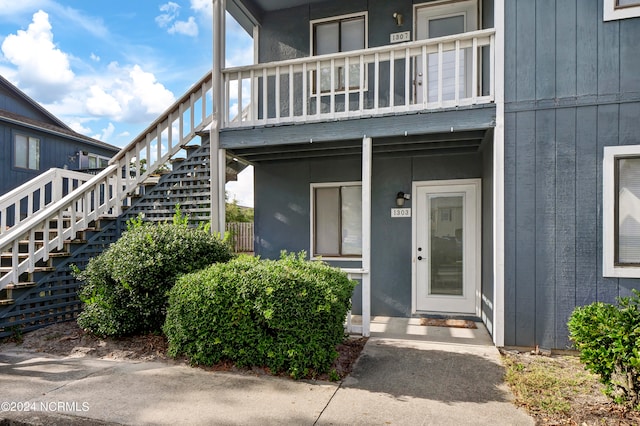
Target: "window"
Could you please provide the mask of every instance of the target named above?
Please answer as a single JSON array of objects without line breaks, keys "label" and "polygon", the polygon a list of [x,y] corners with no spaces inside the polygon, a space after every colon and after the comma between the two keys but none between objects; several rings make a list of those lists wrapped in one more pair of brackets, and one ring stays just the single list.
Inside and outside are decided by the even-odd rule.
[{"label": "window", "polygon": [[[311,23],[311,39],[313,55],[321,55],[352,51],[366,48],[367,29],[366,14],[355,14],[340,17],[313,21]],[[359,64],[349,64],[349,74],[348,81],[350,89],[360,89],[360,68]],[[323,93],[331,90],[331,66],[321,66],[320,73],[320,86]],[[337,66],[334,75],[334,90],[345,90],[345,71],[344,66]],[[316,74],[312,73],[313,91],[316,92],[317,80]]]},{"label": "window", "polygon": [[362,189],[360,183],[344,183],[342,184],[313,184],[311,188],[312,233],[311,237],[312,245],[312,257],[318,256],[329,257],[358,257],[362,255]]},{"label": "window", "polygon": [[640,17],[640,1],[636,0],[604,0],[604,21],[615,20],[636,17]]},{"label": "window", "polygon": [[14,149],[15,167],[36,170],[40,170],[40,139],[34,137],[30,137],[19,134],[15,134],[15,140]]},{"label": "window", "polygon": [[640,145],[627,146],[605,147],[604,154],[603,174],[604,178],[603,189],[603,266],[604,276],[636,278],[640,276]]}]

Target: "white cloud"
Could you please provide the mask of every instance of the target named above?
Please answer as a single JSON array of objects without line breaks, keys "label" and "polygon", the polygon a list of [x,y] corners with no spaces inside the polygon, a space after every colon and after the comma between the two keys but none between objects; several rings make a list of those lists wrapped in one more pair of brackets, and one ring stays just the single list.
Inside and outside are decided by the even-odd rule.
[{"label": "white cloud", "polygon": [[122,108],[119,101],[113,96],[105,92],[102,88],[97,85],[90,86],[90,96],[86,102],[86,109],[90,114],[98,116],[105,116],[116,117],[120,116],[122,112]]},{"label": "white cloud", "polygon": [[101,133],[91,136],[95,139],[105,142],[109,140],[113,134],[115,130],[115,126],[110,122],[109,122],[106,128],[102,129]]},{"label": "white cloud", "polygon": [[186,21],[177,19],[180,14],[180,6],[173,2],[169,2],[160,6],[160,11],[163,12],[154,19],[160,28],[167,28],[167,32],[170,34],[180,34],[195,37],[198,35],[199,31],[198,26],[193,16],[189,17]]},{"label": "white cloud", "polygon": [[195,21],[195,17],[189,17],[187,21],[175,21],[172,27],[169,28],[168,31],[169,34],[174,34],[176,33],[194,37],[198,36],[198,26]]},{"label": "white cloud", "polygon": [[199,13],[204,13],[208,15],[212,15],[213,8],[212,7],[212,1],[210,0],[190,0],[191,5],[191,9]]},{"label": "white cloud", "polygon": [[2,51],[6,59],[18,68],[17,77],[22,88],[28,89],[31,95],[44,102],[49,102],[61,98],[67,91],[75,76],[74,72],[70,69],[69,55],[58,48],[53,42],[53,33],[48,14],[41,10],[33,14],[33,19],[27,30],[18,30],[16,34],[11,34],[7,36],[2,44]]},{"label": "white cloud", "polygon": [[96,62],[99,62],[101,60],[100,56],[99,56],[92,52],[90,55],[90,59]]},{"label": "white cloud", "polygon": [[89,95],[85,101],[85,109],[92,115],[105,117],[118,122],[143,123],[148,122],[154,119],[176,100],[174,96],[163,84],[159,83],[153,73],[144,71],[138,64],[131,67],[122,67],[116,63],[111,63],[108,68],[109,77],[98,80],[89,87]]},{"label": "white cloud", "polygon": [[156,23],[162,28],[169,26],[177,17],[179,13],[180,6],[173,2],[168,2],[168,3],[161,5],[159,9],[163,13],[159,15],[155,18]]},{"label": "white cloud", "polygon": [[83,134],[88,134],[92,132],[91,128],[87,127],[84,126],[83,122],[88,120],[82,119],[71,119],[66,121],[66,124],[73,130],[78,133]]}]

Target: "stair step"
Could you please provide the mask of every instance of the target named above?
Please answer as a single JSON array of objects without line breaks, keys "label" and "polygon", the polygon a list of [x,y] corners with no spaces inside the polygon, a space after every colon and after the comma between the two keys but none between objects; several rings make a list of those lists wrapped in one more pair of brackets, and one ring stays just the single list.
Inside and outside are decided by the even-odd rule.
[{"label": "stair step", "polygon": [[[39,267],[35,267],[33,273],[42,272],[52,272],[56,270],[56,268],[51,266],[37,266]],[[13,267],[0,267],[0,273],[7,273],[11,272],[12,268]]]},{"label": "stair step", "polygon": [[9,284],[5,287],[5,289],[12,290],[34,287],[38,284],[35,282],[28,281],[30,282],[21,282]]}]

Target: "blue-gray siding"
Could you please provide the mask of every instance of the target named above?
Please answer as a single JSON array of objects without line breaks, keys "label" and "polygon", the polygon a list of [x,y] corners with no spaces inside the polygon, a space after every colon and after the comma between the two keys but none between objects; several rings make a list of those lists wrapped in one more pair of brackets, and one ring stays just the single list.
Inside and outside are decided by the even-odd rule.
[{"label": "blue-gray siding", "polygon": [[[4,123],[0,123],[0,195],[3,194],[53,167],[75,169],[79,168],[78,152],[83,150],[110,158],[116,153],[117,149],[109,149],[86,143],[81,142],[19,126],[10,126]],[[17,133],[27,136],[40,138],[40,170],[31,170],[15,167],[14,155],[14,136]]]},{"label": "blue-gray siding", "polygon": [[574,308],[598,300],[614,303],[616,296],[629,295],[631,288],[640,288],[639,280],[602,278],[602,159],[604,146],[639,143],[640,91],[640,56],[636,53],[640,34],[640,19],[604,22],[602,0],[505,1],[505,102],[505,345],[538,346],[546,348],[568,348],[566,321]]},{"label": "blue-gray siding", "polygon": [[[411,218],[390,218],[390,209],[395,206],[395,197],[399,190],[410,194],[413,181],[472,178],[483,177],[483,157],[481,153],[455,155],[410,157],[406,156],[373,156],[372,197],[372,260],[371,264],[372,292],[372,311],[374,315],[411,316],[411,247],[412,235]],[[305,159],[288,162],[268,162],[255,165],[255,204],[256,254],[266,258],[277,258],[283,248],[292,251],[310,250],[310,183],[326,182],[361,181],[361,160],[359,156],[339,158]],[[354,263],[335,262],[338,266],[352,267]],[[358,305],[358,298],[354,297],[354,305]],[[407,202],[406,207],[412,207],[412,202]]]}]

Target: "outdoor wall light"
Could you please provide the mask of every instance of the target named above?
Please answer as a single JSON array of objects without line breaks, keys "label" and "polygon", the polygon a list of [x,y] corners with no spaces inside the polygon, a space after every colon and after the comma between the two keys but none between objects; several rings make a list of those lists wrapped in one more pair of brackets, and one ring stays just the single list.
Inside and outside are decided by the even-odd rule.
[{"label": "outdoor wall light", "polygon": [[401,207],[404,206],[405,200],[410,200],[411,196],[410,194],[406,194],[403,192],[398,192],[396,198],[396,205],[397,207]]},{"label": "outdoor wall light", "polygon": [[403,24],[403,15],[397,12],[394,12],[393,15],[394,20],[396,21],[396,25],[398,26],[402,26]]}]

